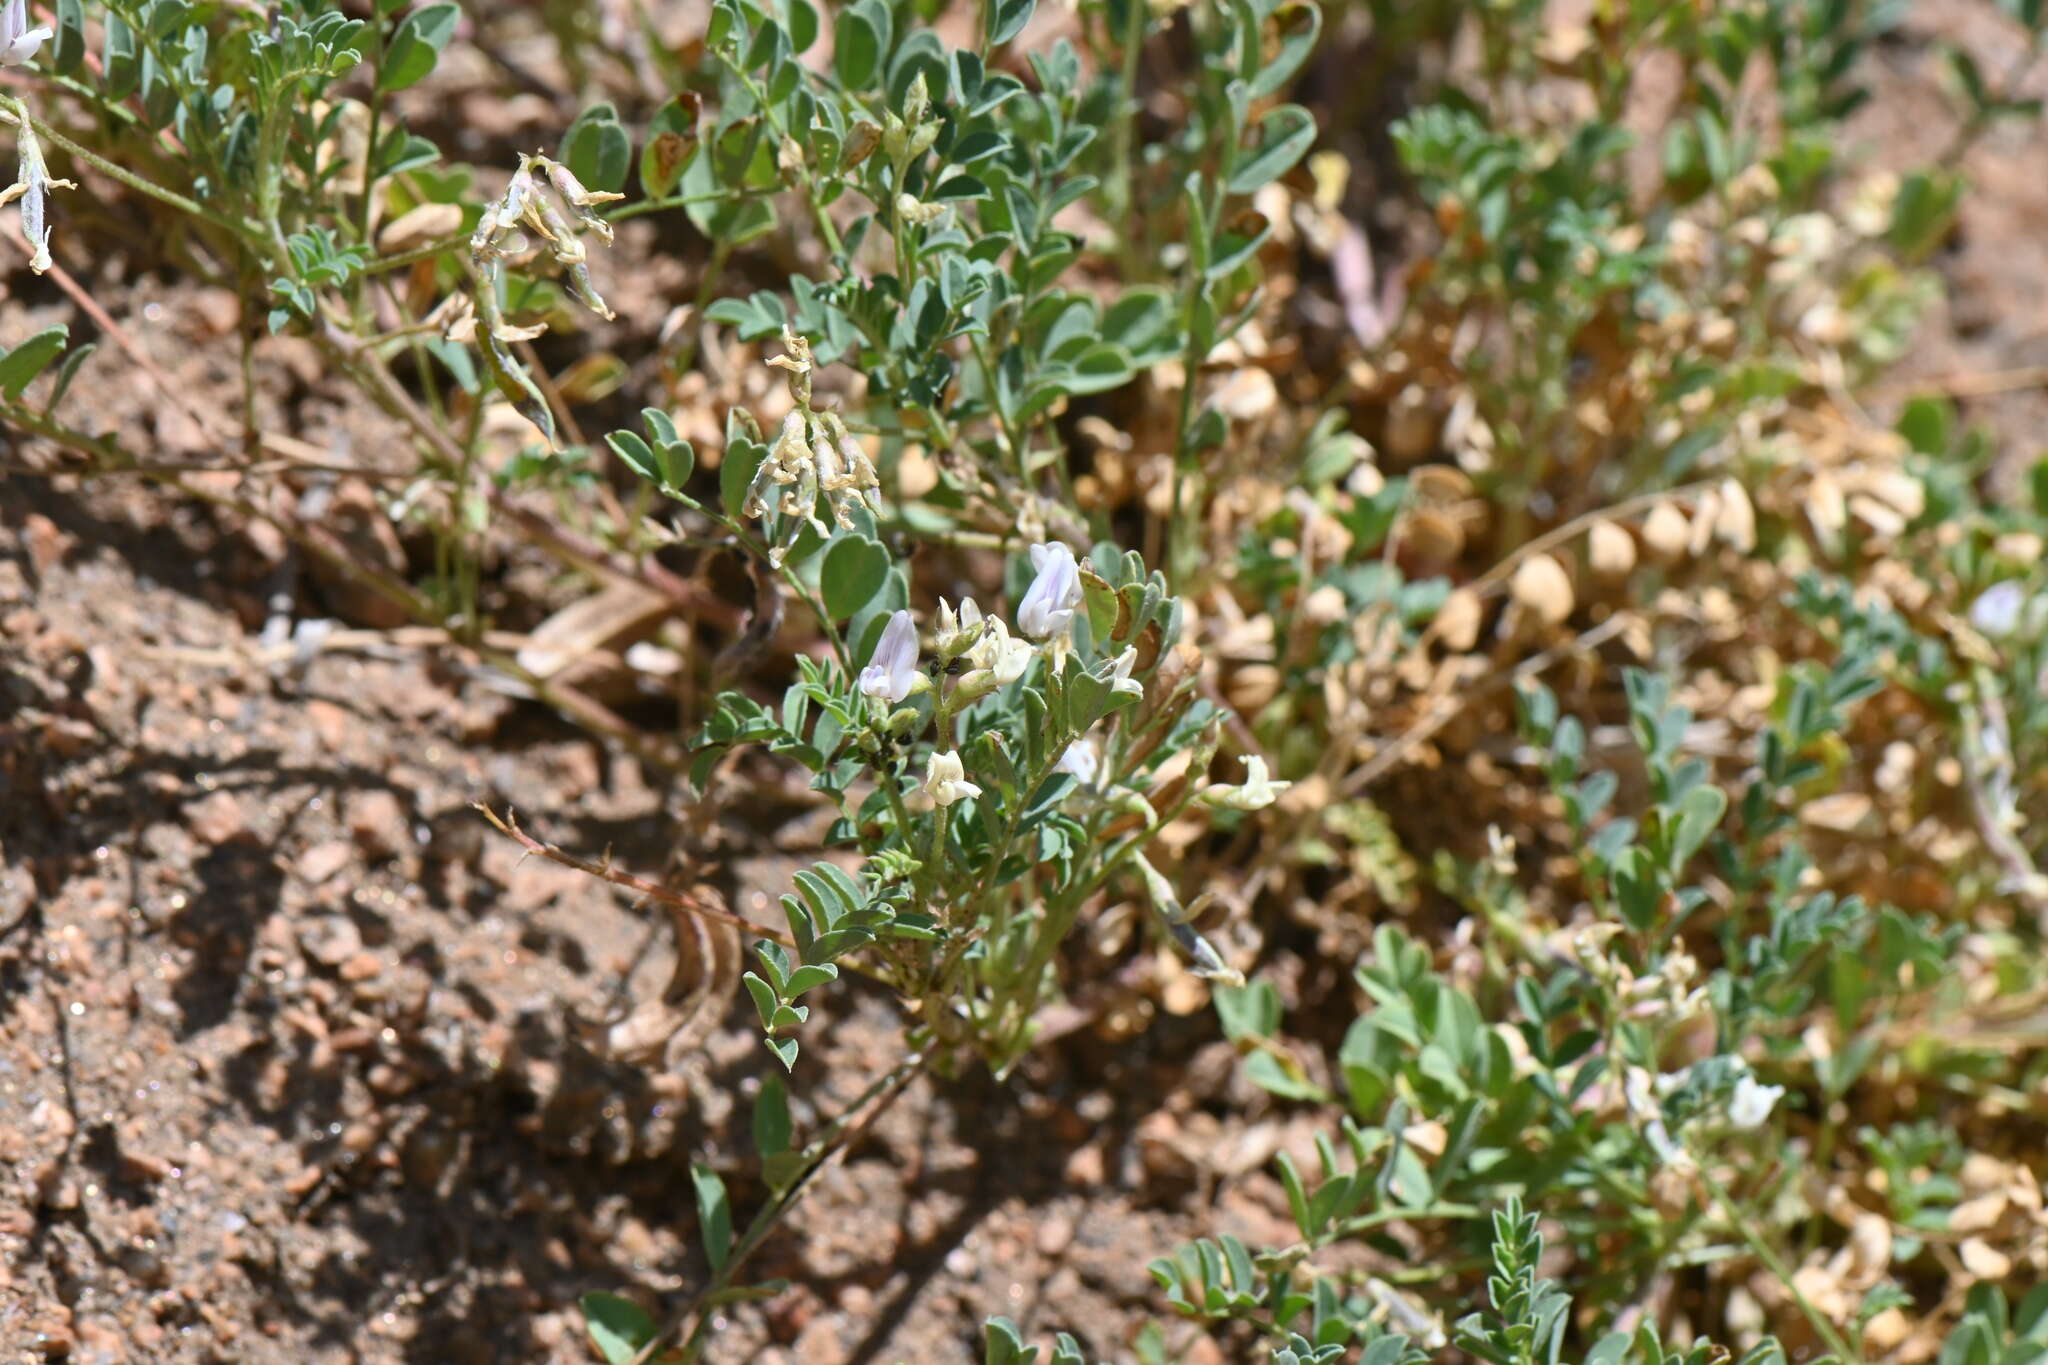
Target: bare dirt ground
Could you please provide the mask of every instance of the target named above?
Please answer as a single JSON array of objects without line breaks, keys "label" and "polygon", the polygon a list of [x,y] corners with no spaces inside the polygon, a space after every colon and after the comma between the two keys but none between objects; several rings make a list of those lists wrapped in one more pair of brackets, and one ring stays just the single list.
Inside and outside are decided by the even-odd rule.
[{"label": "bare dirt ground", "polygon": [[[671,1071],[605,1062],[586,1045],[585,1027],[663,980],[668,926],[621,891],[532,858],[483,827],[470,803],[516,806],[538,835],[659,875],[675,825],[662,780],[544,712],[403,644],[329,649],[300,664],[259,648],[268,617],[346,614],[346,604],[262,536],[147,488],[0,477],[0,1360],[92,1362],[588,1361],[574,1301],[591,1288],[674,1295],[701,1280],[686,1178],[690,1160],[749,1152],[746,1100],[771,1062],[737,1014]],[[795,1286],[720,1339],[721,1362],[945,1362],[969,1359],[986,1314],[1076,1332],[1093,1355],[1117,1358],[1160,1306],[1143,1263],[1188,1236],[1226,1231],[1277,1245],[1291,1237],[1267,1158],[1307,1136],[1234,1080],[1234,1056],[1205,1015],[1106,1016],[1053,1045],[1014,1081],[918,1082],[845,1165],[829,1173],[759,1266]],[[2018,370],[2048,362],[2048,147],[2038,125],[1997,130],[1967,156],[1977,191],[1938,266],[1950,290],[1903,372],[1914,378]],[[1955,128],[1927,38],[1962,40],[1995,72],[2008,33],[1983,6],[1925,5],[1877,59],[1878,95],[1851,132],[1880,164],[1908,166],[1939,152]],[[849,985],[807,1032],[798,1098],[829,1111],[895,1060],[891,1004]],[[234,380],[204,349],[235,302],[146,286],[104,298],[195,391]],[[763,917],[789,863],[816,843],[797,809],[733,833],[725,876],[737,907]],[[2048,428],[2048,390],[2020,378],[1965,407],[2024,448]],[[174,450],[193,437],[112,366],[91,398]],[[0,343],[69,314],[10,257]],[[379,432],[329,405],[310,376],[289,395],[296,430],[346,434],[373,453]],[[758,1195],[739,1160],[729,1174],[743,1215]]]}]

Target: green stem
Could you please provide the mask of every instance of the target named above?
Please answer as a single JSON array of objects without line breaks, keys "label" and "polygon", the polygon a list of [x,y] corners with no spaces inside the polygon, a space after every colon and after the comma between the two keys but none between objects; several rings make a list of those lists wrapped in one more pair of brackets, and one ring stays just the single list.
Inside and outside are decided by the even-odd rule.
[{"label": "green stem", "polygon": [[1119,234],[1120,247],[1127,265],[1134,255],[1131,237],[1136,217],[1130,211],[1134,202],[1132,163],[1138,105],[1136,87],[1145,33],[1145,0],[1126,0],[1127,14],[1123,43],[1117,119],[1113,132],[1113,174],[1115,217],[1124,224]]},{"label": "green stem", "polygon": [[[367,251],[373,250],[372,225],[376,200],[376,169],[378,140],[384,105],[385,93],[382,84],[381,62],[386,52],[382,26],[375,16],[382,12],[373,8],[373,20],[370,26],[375,48],[374,59],[370,64],[374,72],[368,106],[368,130],[363,172],[364,180],[358,222],[358,237]],[[367,271],[358,276],[354,292],[360,327],[366,322]]]},{"label": "green stem", "polygon": [[616,223],[647,214],[674,208],[685,208],[696,204],[717,202],[727,200],[740,201],[763,197],[764,191],[743,189],[724,189],[704,193],[649,199],[618,207],[606,215],[607,221]]},{"label": "green stem", "polygon": [[1755,1219],[1738,1207],[1725,1188],[1703,1167],[1698,1176],[1734,1229],[1760,1261],[1782,1284],[1815,1331],[1839,1359],[1849,1365],[1862,1365],[1860,1355],[1829,1319],[1818,1310],[1798,1286],[1791,1269],[1777,1252],[1758,1232]]}]

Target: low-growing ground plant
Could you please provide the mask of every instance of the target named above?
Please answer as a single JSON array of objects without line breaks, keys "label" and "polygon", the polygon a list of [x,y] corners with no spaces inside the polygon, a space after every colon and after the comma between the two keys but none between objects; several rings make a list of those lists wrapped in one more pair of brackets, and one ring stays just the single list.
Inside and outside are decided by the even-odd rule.
[{"label": "low-growing ground plant", "polygon": [[[716,805],[741,769],[816,795],[830,824],[766,923],[481,814],[528,848],[666,902],[702,936],[703,1006],[744,994],[765,1047],[746,1186],[690,1165],[702,1274],[658,1313],[614,1285],[582,1301],[592,1347],[615,1364],[712,1356],[728,1312],[782,1290],[751,1266],[822,1169],[844,1158],[916,1076],[1019,1078],[1072,985],[1142,938],[1241,1056],[1245,1102],[1311,1119],[1312,1138],[1270,1164],[1296,1240],[1263,1247],[1221,1230],[1152,1261],[1158,1319],[1116,1344],[995,1317],[977,1344],[986,1362],[1197,1359],[1197,1343],[1275,1362],[1766,1365],[1788,1360],[2023,1365],[2048,1351],[2048,1225],[2039,1190],[2043,756],[2048,754],[2048,464],[2023,470],[1933,397],[1877,422],[1854,394],[1904,351],[1966,185],[1953,164],[1872,177],[1842,143],[1891,7],[1832,0],[1597,5],[1575,20],[1533,3],[1331,7],[1293,0],[922,3],[714,0],[684,43],[639,5],[631,61],[560,5],[539,15],[582,99],[546,145],[458,163],[465,139],[406,96],[493,16],[450,3],[8,2],[0,21],[24,258],[96,312],[101,348],[124,337],[92,300],[89,243],[146,214],[153,261],[241,296],[241,410],[190,413],[221,460],[185,467],[103,432],[65,396],[82,367],[115,361],[56,326],[0,355],[0,417],[52,455],[40,474],[149,477],[276,529],[408,620]],[[495,634],[493,582],[512,545],[566,575],[636,587],[693,630],[650,725]],[[298,343],[406,444],[378,511],[429,542],[420,573],[377,565],[275,488],[336,470],[276,427],[262,369],[275,338]],[[807,1100],[810,1011],[857,974],[897,1003],[901,1056],[834,1114]],[[606,258],[640,218],[682,242],[695,288],[626,346],[616,335],[638,285]],[[1956,57],[1964,143],[2029,116],[2020,78]],[[620,1055],[656,1056],[693,1022],[670,1013],[657,1037],[611,1035]],[[2045,15],[2018,3],[2008,19],[2030,57]],[[1404,213],[1369,216],[1352,170]]]}]

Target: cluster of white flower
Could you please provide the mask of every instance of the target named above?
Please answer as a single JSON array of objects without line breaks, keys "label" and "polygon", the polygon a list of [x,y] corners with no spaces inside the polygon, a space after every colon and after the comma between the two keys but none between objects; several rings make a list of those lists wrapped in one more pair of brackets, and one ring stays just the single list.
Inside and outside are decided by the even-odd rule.
[{"label": "cluster of white flower", "polygon": [[[1013,637],[1000,617],[985,615],[970,597],[955,609],[942,601],[936,615],[933,647],[941,667],[957,659],[967,664],[951,695],[952,705],[965,705],[1022,677],[1040,646],[1062,645],[1081,597],[1078,565],[1070,547],[1057,542],[1034,545],[1030,551],[1037,572],[1018,611],[1019,629],[1032,639]],[[915,623],[909,611],[899,610],[891,615],[869,661],[857,677],[858,690],[886,706],[896,706],[932,684],[920,666],[920,649]],[[965,797],[979,796],[980,788],[967,779],[957,750],[933,752],[921,791],[937,807],[946,807]]]},{"label": "cluster of white flower", "polygon": [[[1663,1120],[1659,1098],[1672,1093],[1685,1083],[1691,1068],[1655,1076],[1642,1067],[1630,1067],[1624,1081],[1624,1102],[1659,1159],[1674,1167],[1691,1168],[1695,1163],[1690,1151],[1671,1134]],[[1785,1087],[1760,1083],[1745,1066],[1728,1095],[1723,1112],[1726,1123],[1734,1129],[1746,1131],[1760,1128],[1768,1119],[1785,1092]]]},{"label": "cluster of white flower", "polygon": [[[941,664],[963,658],[969,667],[954,689],[957,699],[969,701],[1020,678],[1037,650],[1029,640],[1012,636],[1001,618],[984,615],[972,598],[965,598],[957,610],[941,601],[935,621],[934,648]],[[1031,546],[1030,552],[1037,572],[1018,610],[1018,624],[1023,634],[1046,645],[1065,639],[1081,597],[1077,563],[1069,546],[1056,542]],[[928,682],[919,668],[919,643],[911,613],[901,609],[892,615],[870,660],[858,677],[860,691],[885,703],[898,704]],[[1129,664],[1121,670],[1128,677]]]},{"label": "cluster of white flower", "polygon": [[[1033,657],[1043,651],[1057,664],[1068,644],[1074,617],[1082,602],[1081,568],[1071,548],[1062,542],[1041,542],[1028,547],[1034,574],[1016,609],[1017,635],[998,617],[986,615],[970,597],[954,608],[942,600],[935,615],[932,648],[941,670],[959,661],[965,664],[946,701],[953,708],[965,706],[1023,677]],[[933,685],[922,666],[917,626],[908,610],[893,612],[856,684],[859,691],[885,707],[894,707]],[[1216,784],[1203,789],[1198,799],[1205,805],[1253,812],[1270,805],[1291,783],[1273,780],[1262,757],[1249,756],[1243,783]],[[919,795],[941,808],[980,790],[966,778],[957,750],[934,751]],[[1104,754],[1099,738],[1083,734],[1067,744],[1053,766],[1093,788],[1101,774]],[[1115,694],[1141,699],[1145,687],[1135,676],[1137,648],[1127,646],[1110,663],[1106,678]]]},{"label": "cluster of white flower", "polygon": [[[31,269],[40,275],[51,267],[47,213],[48,192],[54,188],[77,188],[73,181],[51,178],[24,105],[11,100],[12,109],[0,109],[0,117],[14,124],[17,132],[18,168],[16,181],[0,191],[0,206],[20,199],[21,232],[31,251]],[[47,25],[30,28],[25,0],[7,0],[0,7],[0,67],[27,66],[54,33]]]}]

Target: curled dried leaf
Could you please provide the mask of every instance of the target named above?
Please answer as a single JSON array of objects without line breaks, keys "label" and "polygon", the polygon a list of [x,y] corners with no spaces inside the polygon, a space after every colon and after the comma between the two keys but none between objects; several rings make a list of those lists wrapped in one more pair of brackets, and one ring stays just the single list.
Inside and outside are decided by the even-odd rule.
[{"label": "curled dried leaf", "polygon": [[2002,1190],[1994,1190],[1956,1205],[1949,1215],[1948,1225],[1951,1232],[1958,1234],[1973,1234],[1988,1230],[2000,1221],[2009,1203],[2006,1193]]},{"label": "curled dried leaf", "polygon": [[1756,528],[1754,507],[1746,491],[1738,481],[1731,478],[1723,481],[1718,491],[1720,501],[1714,529],[1721,540],[1737,551],[1747,553],[1755,547]]},{"label": "curled dried leaf", "polygon": [[1965,1270],[1976,1279],[1988,1281],[2001,1281],[2012,1273],[2012,1262],[2009,1256],[1995,1248],[1981,1238],[1969,1238],[1958,1247],[1958,1255]]},{"label": "curled dried leaf", "polygon": [[424,203],[406,212],[385,226],[378,234],[377,243],[380,251],[388,255],[397,255],[429,245],[436,241],[453,236],[461,228],[463,213],[461,206],[453,203]]},{"label": "curled dried leaf", "polygon": [[1459,501],[1472,496],[1473,485],[1469,476],[1455,466],[1447,464],[1430,464],[1417,467],[1408,474],[1416,498],[1426,503],[1446,503]]},{"label": "curled dried leaf", "polygon": [[1453,518],[1432,508],[1420,508],[1410,513],[1403,521],[1402,540],[1422,563],[1428,565],[1444,565],[1453,562],[1464,549],[1465,534],[1461,525]]}]

